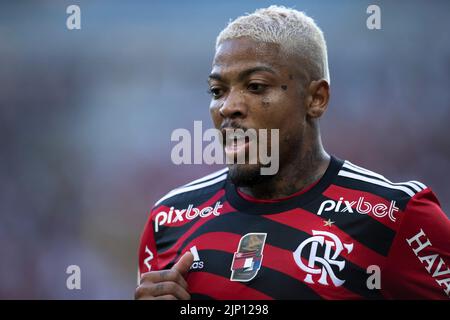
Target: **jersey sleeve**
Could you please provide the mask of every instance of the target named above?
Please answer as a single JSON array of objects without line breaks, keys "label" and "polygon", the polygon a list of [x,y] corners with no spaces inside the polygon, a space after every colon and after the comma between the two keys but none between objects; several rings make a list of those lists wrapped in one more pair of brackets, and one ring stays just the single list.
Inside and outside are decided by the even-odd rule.
[{"label": "jersey sleeve", "polygon": [[156,243],[155,240],[153,227],[152,220],[152,210],[149,215],[142,234],[140,243],[139,252],[139,275],[151,271],[157,271],[157,260],[158,260]]},{"label": "jersey sleeve", "polygon": [[427,188],[416,194],[410,199],[407,205],[394,241],[391,247],[383,273],[381,274],[383,295],[389,299],[450,299],[450,221],[442,210],[438,201],[431,189]]}]

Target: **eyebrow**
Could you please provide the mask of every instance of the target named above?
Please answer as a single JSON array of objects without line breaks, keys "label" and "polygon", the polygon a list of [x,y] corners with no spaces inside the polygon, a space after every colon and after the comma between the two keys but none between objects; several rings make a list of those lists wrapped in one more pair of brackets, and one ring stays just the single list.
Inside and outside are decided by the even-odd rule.
[{"label": "eyebrow", "polygon": [[[240,72],[238,76],[238,80],[241,80],[249,76],[253,73],[262,71],[271,73],[275,75],[276,73],[272,68],[265,66],[257,66],[245,70]],[[208,76],[208,80],[214,80],[223,81],[223,77],[218,73],[213,73]]]}]

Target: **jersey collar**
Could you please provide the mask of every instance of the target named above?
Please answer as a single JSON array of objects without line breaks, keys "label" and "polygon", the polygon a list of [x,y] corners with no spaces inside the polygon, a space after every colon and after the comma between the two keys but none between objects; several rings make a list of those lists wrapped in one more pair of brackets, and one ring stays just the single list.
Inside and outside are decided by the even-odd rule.
[{"label": "jersey collar", "polygon": [[322,194],[334,180],[342,166],[344,161],[339,159],[332,155],[331,154],[329,166],[320,180],[313,186],[305,192],[300,192],[300,194],[281,201],[271,202],[256,202],[247,200],[240,196],[235,186],[228,177],[225,187],[226,197],[231,206],[243,213],[256,214],[272,214],[281,212],[305,205],[312,201]]}]

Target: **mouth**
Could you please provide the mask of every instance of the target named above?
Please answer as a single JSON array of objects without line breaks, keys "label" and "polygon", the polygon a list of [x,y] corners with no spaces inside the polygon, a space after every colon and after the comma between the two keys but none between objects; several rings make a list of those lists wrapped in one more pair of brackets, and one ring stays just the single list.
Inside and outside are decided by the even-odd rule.
[{"label": "mouth", "polygon": [[223,141],[224,149],[226,156],[232,159],[236,160],[236,158],[245,159],[246,155],[248,155],[249,147],[253,139],[252,130],[238,129],[230,128],[222,129]]}]

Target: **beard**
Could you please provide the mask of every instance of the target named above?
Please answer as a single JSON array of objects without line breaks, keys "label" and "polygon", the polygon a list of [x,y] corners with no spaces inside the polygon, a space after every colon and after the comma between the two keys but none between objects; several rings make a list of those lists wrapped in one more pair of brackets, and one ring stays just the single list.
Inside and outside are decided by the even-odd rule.
[{"label": "beard", "polygon": [[266,182],[270,180],[274,176],[266,175],[261,175],[261,167],[264,167],[260,164],[230,164],[229,167],[229,177],[235,186],[240,187],[252,187]]}]

